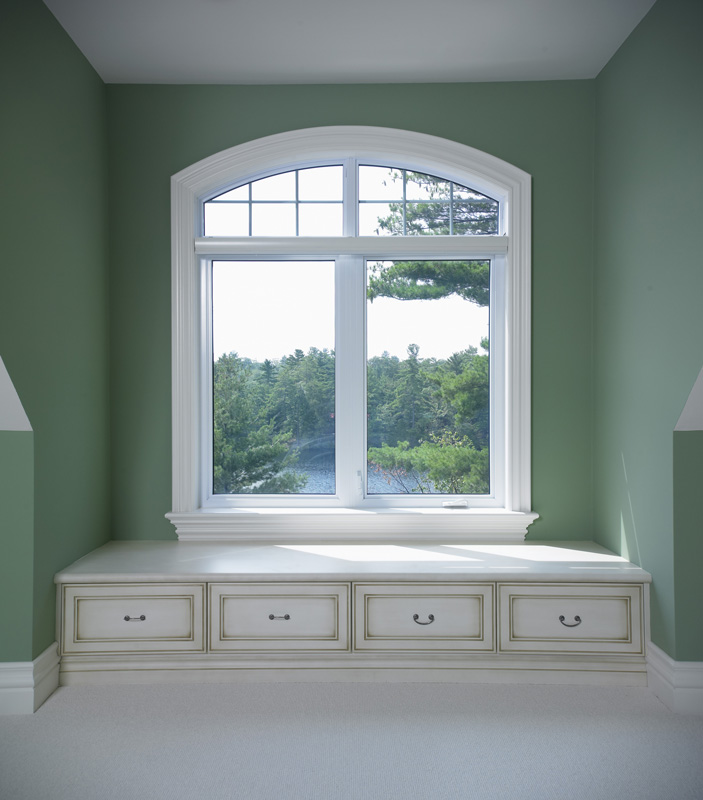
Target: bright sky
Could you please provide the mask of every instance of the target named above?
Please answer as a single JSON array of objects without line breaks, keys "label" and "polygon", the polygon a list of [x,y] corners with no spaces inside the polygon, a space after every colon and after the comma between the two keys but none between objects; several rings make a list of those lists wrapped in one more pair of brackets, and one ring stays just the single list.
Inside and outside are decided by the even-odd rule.
[{"label": "bright sky", "polygon": [[[334,349],[334,262],[265,261],[213,263],[213,315],[214,357],[233,351],[257,361],[277,360],[297,349]],[[205,234],[249,236],[249,194],[251,186],[252,235],[296,235],[295,220],[296,196],[303,202],[299,207],[299,235],[342,235],[343,167],[327,166],[278,174],[229,191],[205,206]],[[404,360],[410,343],[420,346],[420,357],[445,358],[472,345],[480,348],[480,339],[488,337],[488,310],[457,297],[428,301],[400,301],[382,297],[367,305],[367,350],[369,357],[387,352]],[[372,202],[359,204],[360,234],[375,235],[379,218],[390,214],[388,201],[403,199],[403,183],[397,179],[398,171],[387,167],[359,166],[359,199]],[[427,193],[420,183],[408,181],[408,199],[421,200]],[[459,198],[464,190],[455,186]]]},{"label": "bright sky", "polygon": [[[306,352],[311,347],[334,350],[334,262],[266,261],[213,263],[213,347],[216,360],[222,353],[236,351],[240,356],[262,361],[267,358],[277,360],[298,348]],[[400,301],[381,297],[368,305],[368,357],[388,352],[404,360],[409,343],[420,345],[420,357],[444,358],[471,345],[480,347],[480,340],[488,335],[488,310],[455,296],[440,300],[422,301]]]}]

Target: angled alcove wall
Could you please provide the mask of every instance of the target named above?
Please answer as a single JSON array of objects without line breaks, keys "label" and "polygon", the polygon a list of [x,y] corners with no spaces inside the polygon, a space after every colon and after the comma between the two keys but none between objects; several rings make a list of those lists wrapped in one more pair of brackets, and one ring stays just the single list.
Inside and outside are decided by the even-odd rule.
[{"label": "angled alcove wall", "polygon": [[34,436],[31,425],[2,359],[0,358],[0,554],[0,584],[3,588],[4,597],[12,600],[12,607],[0,616],[0,661],[32,661],[33,566],[34,546]]},{"label": "angled alcove wall", "polygon": [[673,470],[674,544],[676,660],[703,662],[703,625],[701,621],[701,609],[703,605],[703,582],[700,577],[703,558],[703,370],[701,370],[680,416],[673,434]]}]

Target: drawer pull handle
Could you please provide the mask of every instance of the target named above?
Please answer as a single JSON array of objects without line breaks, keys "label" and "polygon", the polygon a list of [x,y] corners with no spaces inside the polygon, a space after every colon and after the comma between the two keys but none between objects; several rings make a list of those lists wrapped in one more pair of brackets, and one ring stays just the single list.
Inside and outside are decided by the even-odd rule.
[{"label": "drawer pull handle", "polygon": [[566,622],[565,621],[565,615],[560,615],[559,620],[564,626],[569,627],[575,627],[581,624],[582,621],[580,616],[576,615],[574,617],[575,622],[571,624]]},{"label": "drawer pull handle", "polygon": [[125,621],[145,621],[146,618],[144,614],[138,617],[131,617],[127,614],[124,618]]},{"label": "drawer pull handle", "polygon": [[274,614],[270,614],[269,617],[270,620],[278,620],[276,619],[289,620],[291,615],[287,614],[280,616],[275,616]]},{"label": "drawer pull handle", "polygon": [[428,617],[428,621],[426,622],[421,622],[419,619],[419,615],[414,613],[413,618],[413,619],[417,624],[422,625],[428,625],[432,623],[435,619],[434,615],[429,613]]}]

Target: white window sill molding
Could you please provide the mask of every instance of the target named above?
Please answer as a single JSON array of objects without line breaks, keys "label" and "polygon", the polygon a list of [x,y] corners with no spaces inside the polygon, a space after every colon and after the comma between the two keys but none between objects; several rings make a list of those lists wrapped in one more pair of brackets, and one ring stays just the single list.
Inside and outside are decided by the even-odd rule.
[{"label": "white window sill molding", "polygon": [[299,541],[338,543],[346,539],[362,542],[396,541],[415,542],[431,540],[443,543],[488,540],[498,542],[523,542],[528,526],[538,518],[538,513],[513,511],[502,509],[403,509],[393,508],[378,510],[332,509],[258,508],[234,509],[228,508],[167,513],[167,517],[175,527],[179,540],[208,540],[253,541],[270,544]]}]

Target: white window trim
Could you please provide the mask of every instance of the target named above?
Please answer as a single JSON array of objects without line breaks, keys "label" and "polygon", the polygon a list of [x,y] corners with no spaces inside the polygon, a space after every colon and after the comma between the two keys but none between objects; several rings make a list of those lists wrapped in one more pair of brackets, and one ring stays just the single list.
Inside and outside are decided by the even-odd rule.
[{"label": "white window trim", "polygon": [[[247,142],[207,158],[172,176],[172,265],[173,509],[167,516],[175,526],[179,539],[255,540],[264,543],[305,539],[311,541],[464,541],[482,539],[520,542],[537,514],[531,510],[530,459],[531,179],[527,173],[495,157],[462,144],[420,133],[377,127],[339,126],[294,131]],[[314,163],[338,161],[351,157],[367,162],[387,163],[441,176],[495,198],[501,203],[501,237],[453,237],[459,255],[506,252],[505,312],[505,507],[460,509],[388,508],[373,510],[342,508],[204,508],[202,500],[202,349],[205,302],[199,259],[246,250],[246,239],[204,238],[200,236],[201,202],[232,186],[269,174]],[[379,255],[398,251],[392,237],[358,237],[351,249]],[[330,242],[323,237],[308,240],[310,254],[329,251]],[[418,236],[417,255],[432,254],[432,242]],[[271,252],[280,252],[285,240],[270,240]]]}]

